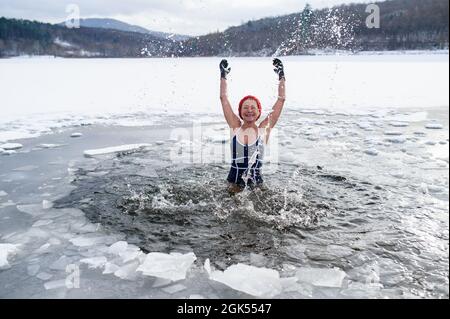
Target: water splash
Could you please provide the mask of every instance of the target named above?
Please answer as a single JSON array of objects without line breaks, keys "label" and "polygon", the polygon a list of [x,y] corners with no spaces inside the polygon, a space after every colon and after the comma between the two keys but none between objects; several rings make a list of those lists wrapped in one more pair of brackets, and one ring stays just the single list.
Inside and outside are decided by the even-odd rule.
[{"label": "water splash", "polygon": [[323,50],[337,52],[340,50],[350,50],[354,47],[356,20],[354,14],[347,15],[338,8],[328,9],[327,11],[313,12],[306,7],[305,10],[297,17],[293,21],[294,28],[288,35],[286,39],[278,47],[271,57],[295,54],[308,54],[317,50]]}]

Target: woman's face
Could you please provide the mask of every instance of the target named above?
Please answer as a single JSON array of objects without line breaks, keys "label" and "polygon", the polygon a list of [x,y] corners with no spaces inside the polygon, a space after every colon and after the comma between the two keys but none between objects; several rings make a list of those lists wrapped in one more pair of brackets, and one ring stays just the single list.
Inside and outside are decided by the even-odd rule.
[{"label": "woman's face", "polygon": [[256,121],[259,117],[260,113],[256,101],[252,99],[248,99],[242,104],[241,115],[242,117],[245,122],[252,122]]}]

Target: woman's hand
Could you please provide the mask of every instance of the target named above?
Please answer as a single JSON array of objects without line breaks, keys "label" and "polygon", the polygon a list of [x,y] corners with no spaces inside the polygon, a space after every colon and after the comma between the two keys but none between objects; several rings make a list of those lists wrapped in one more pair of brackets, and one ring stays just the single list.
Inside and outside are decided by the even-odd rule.
[{"label": "woman's hand", "polygon": [[221,75],[220,86],[220,98],[225,118],[230,128],[235,129],[241,127],[241,121],[238,116],[234,113],[229,100],[227,96],[227,84],[226,77],[228,73],[229,73],[231,69],[228,64],[228,61],[224,59],[220,63],[220,71]]},{"label": "woman's hand", "polygon": [[273,66],[275,67],[274,72],[278,74],[279,76],[279,80],[285,79],[284,68],[283,64],[281,60],[277,58],[276,57],[273,61]]},{"label": "woman's hand", "polygon": [[220,65],[221,78],[226,79],[227,74],[230,73],[231,69],[231,67],[229,67],[228,61],[225,59],[223,59],[220,63],[219,67]]}]

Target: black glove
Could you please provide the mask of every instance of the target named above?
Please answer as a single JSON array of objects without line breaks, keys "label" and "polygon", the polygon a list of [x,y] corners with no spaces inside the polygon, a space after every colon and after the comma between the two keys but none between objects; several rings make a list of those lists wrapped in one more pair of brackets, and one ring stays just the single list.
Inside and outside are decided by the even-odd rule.
[{"label": "black glove", "polygon": [[220,62],[220,66],[221,78],[226,79],[227,74],[230,73],[231,69],[231,67],[229,67],[228,62],[226,59],[224,59]]},{"label": "black glove", "polygon": [[276,57],[273,61],[273,66],[275,67],[274,71],[279,75],[279,80],[285,79],[284,68],[283,64],[281,60],[277,58]]}]

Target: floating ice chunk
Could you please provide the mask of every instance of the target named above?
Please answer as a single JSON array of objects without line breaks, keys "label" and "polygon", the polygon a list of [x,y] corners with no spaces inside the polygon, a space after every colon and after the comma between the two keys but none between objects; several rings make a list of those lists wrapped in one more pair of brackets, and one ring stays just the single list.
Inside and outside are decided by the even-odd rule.
[{"label": "floating ice chunk", "polygon": [[59,238],[54,237],[52,239],[51,237],[48,241],[49,244],[57,246],[55,245],[61,245],[61,240],[57,239]]},{"label": "floating ice chunk", "polygon": [[18,153],[14,150],[5,150],[1,153],[4,155],[12,155]]},{"label": "floating ice chunk", "polygon": [[155,144],[159,146],[164,145],[164,141],[156,141]]},{"label": "floating ice chunk", "polygon": [[288,277],[286,278],[281,278],[280,280],[282,287],[283,291],[288,292],[292,291],[296,291],[298,290],[298,286],[297,284],[298,278],[296,277]]},{"label": "floating ice chunk", "polygon": [[109,262],[107,262],[104,269],[103,274],[112,274],[119,270],[121,268],[117,265]]},{"label": "floating ice chunk", "polygon": [[181,284],[176,284],[171,286],[163,288],[162,289],[163,291],[169,294],[172,294],[185,290],[187,287]]},{"label": "floating ice chunk", "polygon": [[402,134],[402,132],[398,131],[385,131],[384,134],[390,136],[401,136]]},{"label": "floating ice chunk", "polygon": [[70,226],[70,230],[71,230],[79,234],[92,233],[97,231],[100,227],[100,225],[98,224],[85,223],[84,221],[80,221],[78,222],[72,223]]},{"label": "floating ice chunk", "polygon": [[4,191],[0,190],[0,197],[3,197],[8,195],[9,194]]},{"label": "floating ice chunk", "polygon": [[391,143],[398,144],[402,144],[406,142],[406,138],[404,137],[399,136],[395,137],[391,137],[386,139],[386,141]]},{"label": "floating ice chunk", "polygon": [[40,267],[40,265],[31,265],[27,267],[27,274],[30,276],[36,276],[39,271]]},{"label": "floating ice chunk", "polygon": [[196,258],[195,254],[191,252],[186,254],[174,253],[169,254],[159,253],[156,252],[147,254],[144,263],[136,270],[143,273],[143,275],[169,279],[173,281],[181,280],[186,278],[186,273],[191,267]]},{"label": "floating ice chunk", "polygon": [[443,129],[443,125],[438,123],[429,123],[425,125],[425,128],[428,129]]},{"label": "floating ice chunk", "polygon": [[211,275],[212,270],[211,267],[209,258],[207,259],[206,259],[204,264],[204,268],[209,276],[210,275]]},{"label": "floating ice chunk", "polygon": [[260,268],[243,264],[237,264],[229,267],[223,272],[221,271],[213,271],[210,276],[210,279],[224,284],[236,290],[244,292],[250,295],[258,297],[271,298],[281,293],[282,287],[280,277],[278,271],[266,268]]},{"label": "floating ice chunk", "polygon": [[396,127],[407,127],[411,124],[408,122],[392,122],[388,124],[391,126]]},{"label": "floating ice chunk", "polygon": [[375,149],[367,149],[369,150],[365,150],[364,153],[368,155],[375,156],[379,155],[378,154],[378,151]]},{"label": "floating ice chunk", "polygon": [[437,144],[435,141],[428,141],[424,143],[427,145],[433,146]]},{"label": "floating ice chunk", "polygon": [[82,237],[78,237],[76,238],[70,239],[70,242],[74,245],[80,247],[85,247],[92,246],[96,244],[101,242],[102,238],[94,238]]},{"label": "floating ice chunk", "polygon": [[107,262],[107,258],[104,256],[98,256],[100,257],[96,257],[81,259],[80,262],[88,265],[90,269],[91,268],[101,268],[105,266]]},{"label": "floating ice chunk", "polygon": [[37,275],[36,277],[41,280],[45,281],[50,279],[54,276],[53,275],[46,272],[42,272],[38,274]]},{"label": "floating ice chunk", "polygon": [[337,269],[332,269],[310,268],[301,268],[296,271],[296,276],[300,282],[304,282],[315,286],[328,287],[341,288],[343,281],[347,274],[341,270]]},{"label": "floating ice chunk", "polygon": [[428,185],[428,191],[432,193],[442,193],[446,192],[446,188],[445,187],[441,187],[436,185]]},{"label": "floating ice chunk", "polygon": [[71,136],[73,138],[77,138],[83,136],[83,134],[81,133],[75,132],[77,133],[72,133]]},{"label": "floating ice chunk", "polygon": [[373,129],[371,124],[367,122],[360,122],[356,123],[356,124],[360,129],[368,131],[372,131]]},{"label": "floating ice chunk", "polygon": [[23,148],[23,145],[18,143],[4,143],[6,144],[1,144],[0,147],[2,149],[5,151],[13,150],[17,150]]},{"label": "floating ice chunk", "polygon": [[108,249],[108,251],[110,254],[119,255],[127,250],[128,246],[128,243],[125,241],[118,241],[110,246]]},{"label": "floating ice chunk", "polygon": [[67,266],[73,263],[76,259],[73,257],[68,257],[64,255],[50,265],[49,268],[53,270],[65,270]]},{"label": "floating ice chunk", "polygon": [[127,145],[122,145],[118,146],[99,149],[89,150],[84,151],[84,155],[87,157],[92,157],[100,155],[108,154],[113,153],[124,152],[137,150],[151,145],[149,144],[129,144]]},{"label": "floating ice chunk", "polygon": [[166,286],[172,283],[172,280],[168,279],[158,278],[157,277],[152,286],[154,288],[156,288]]},{"label": "floating ice chunk", "polygon": [[132,280],[136,279],[137,275],[136,273],[138,266],[139,268],[139,263],[137,262],[132,262],[134,263],[127,264],[121,267],[116,271],[114,273],[115,276],[121,278],[121,279]]},{"label": "floating ice chunk", "polygon": [[40,148],[49,149],[56,148],[64,145],[58,144],[39,144],[38,147]]},{"label": "floating ice chunk", "polygon": [[138,247],[130,245],[127,251],[123,252],[120,256],[121,257],[123,262],[126,263],[130,261],[138,258],[144,254]]},{"label": "floating ice chunk", "polygon": [[195,300],[202,299],[206,299],[205,297],[199,294],[193,294],[189,296],[189,299],[197,299]]},{"label": "floating ice chunk", "polygon": [[45,213],[42,208],[42,205],[36,204],[31,204],[29,205],[17,205],[17,209],[21,212],[28,214],[34,217],[37,217],[41,215],[45,214]]},{"label": "floating ice chunk", "polygon": [[42,254],[48,251],[48,249],[51,245],[50,243],[47,243],[42,245],[41,246],[33,252],[36,254]]},{"label": "floating ice chunk", "polygon": [[143,254],[139,247],[138,247],[134,245],[130,245],[126,242],[124,241],[120,241],[115,243],[108,248],[108,253],[116,255],[121,257],[123,262],[126,263],[143,255]]},{"label": "floating ice chunk", "polygon": [[399,114],[392,116],[387,117],[387,120],[391,121],[400,122],[419,122],[426,121],[428,116],[428,113],[424,111],[420,112],[418,112],[407,114]]},{"label": "floating ice chunk", "polygon": [[53,220],[47,219],[42,219],[44,220],[39,220],[32,225],[32,227],[37,227],[46,226],[53,223]]},{"label": "floating ice chunk", "polygon": [[3,154],[5,151],[3,148],[0,148],[0,154]]},{"label": "floating ice chunk", "polygon": [[8,258],[17,254],[18,250],[18,245],[8,244],[0,244],[0,270],[7,269],[11,267],[9,263]]},{"label": "floating ice chunk", "polygon": [[66,283],[66,279],[62,279],[60,280],[50,281],[45,283],[44,286],[46,290],[56,289],[61,288],[67,288]]},{"label": "floating ice chunk", "polygon": [[49,209],[53,207],[53,202],[47,200],[43,200],[42,204],[42,208],[45,209]]}]

